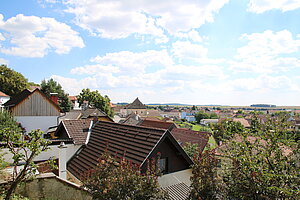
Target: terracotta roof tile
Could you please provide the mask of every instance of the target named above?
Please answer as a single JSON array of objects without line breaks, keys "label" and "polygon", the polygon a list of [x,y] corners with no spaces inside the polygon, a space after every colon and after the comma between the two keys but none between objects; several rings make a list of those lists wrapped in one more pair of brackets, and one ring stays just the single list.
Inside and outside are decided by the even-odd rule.
[{"label": "terracotta roof tile", "polygon": [[148,120],[147,119],[143,120],[139,125],[141,126],[150,127],[156,128],[167,129],[171,131],[174,128],[176,128],[176,125],[172,122],[159,121],[153,120]]},{"label": "terracotta roof tile", "polygon": [[174,128],[171,132],[171,133],[178,142],[183,144],[180,145],[185,146],[185,145],[187,142],[192,143],[197,143],[201,151],[203,151],[208,142],[210,134],[209,132],[194,131],[192,130],[181,128]]}]

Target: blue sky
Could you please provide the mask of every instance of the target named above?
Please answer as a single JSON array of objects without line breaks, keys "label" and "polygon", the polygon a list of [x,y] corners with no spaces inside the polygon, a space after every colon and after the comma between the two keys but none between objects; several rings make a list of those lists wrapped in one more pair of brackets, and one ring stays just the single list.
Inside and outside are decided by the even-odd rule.
[{"label": "blue sky", "polygon": [[143,103],[171,103],[238,105],[248,105],[256,103],[267,103],[279,105],[300,105],[300,0],[170,0],[125,0],[62,0],[3,0],[0,4],[0,62],[21,73],[31,81],[39,83],[44,79],[52,78],[59,82],[70,95],[78,95],[83,88],[90,88],[110,97],[113,102],[131,102],[138,96]]}]

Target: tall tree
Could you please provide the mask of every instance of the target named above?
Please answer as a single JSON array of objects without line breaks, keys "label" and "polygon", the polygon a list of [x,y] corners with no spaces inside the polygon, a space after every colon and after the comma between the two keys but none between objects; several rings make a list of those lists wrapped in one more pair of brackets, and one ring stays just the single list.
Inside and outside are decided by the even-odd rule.
[{"label": "tall tree", "polygon": [[167,199],[166,194],[160,189],[157,181],[157,177],[155,171],[149,169],[145,174],[141,174],[140,171],[139,166],[133,164],[127,160],[122,159],[118,163],[115,158],[106,153],[104,153],[99,160],[99,164],[93,169],[84,174],[82,178],[85,178],[83,186],[92,194],[93,198],[98,200],[117,199],[139,199],[143,200],[150,199]]},{"label": "tall tree", "polygon": [[1,91],[10,96],[13,96],[21,92],[25,89],[29,87],[29,84],[27,79],[20,73],[13,70],[9,68],[5,65],[0,65],[0,91]]},{"label": "tall tree", "polygon": [[65,112],[71,111],[70,110],[72,105],[70,101],[69,102],[68,94],[63,90],[61,85],[57,82],[52,79],[52,78],[48,80],[49,81],[43,80],[41,83],[41,90],[46,96],[50,97],[50,93],[58,93],[59,105],[61,109]]},{"label": "tall tree", "polygon": [[97,91],[99,90],[93,91],[92,91],[88,88],[84,89],[83,89],[81,93],[77,97],[78,102],[80,106],[85,102],[89,103],[88,104],[88,105],[93,106],[101,110],[107,114],[108,116],[113,117],[113,111],[110,105],[110,100],[108,96],[106,94],[104,97]]},{"label": "tall tree", "polygon": [[[21,135],[22,130],[17,123],[10,114],[6,111],[0,111],[0,134],[1,142],[3,143],[2,147],[7,148],[12,157],[13,162],[9,164],[14,167],[12,177],[9,181],[6,187],[4,192],[5,196],[5,200],[10,200],[17,187],[20,183],[26,181],[34,175],[36,171],[36,166],[33,161],[34,158],[43,151],[47,150],[48,141],[44,140],[42,136],[43,133],[39,130],[34,130],[28,133],[28,140],[24,140]],[[18,167],[22,162],[23,168]]]}]

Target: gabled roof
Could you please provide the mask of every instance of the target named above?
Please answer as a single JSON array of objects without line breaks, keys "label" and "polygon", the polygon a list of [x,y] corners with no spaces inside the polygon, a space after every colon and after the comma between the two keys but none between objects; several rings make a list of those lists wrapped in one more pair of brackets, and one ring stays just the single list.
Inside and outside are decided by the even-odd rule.
[{"label": "gabled roof", "polygon": [[124,107],[127,109],[146,109],[146,106],[143,104],[141,102],[137,97],[132,103],[127,105],[127,106]]},{"label": "gabled roof", "polygon": [[181,153],[188,163],[192,164],[192,162],[168,130],[149,128],[145,127],[121,124],[102,121],[98,121],[93,128],[88,144],[76,155],[68,162],[68,170],[78,178],[86,171],[96,166],[102,153],[106,152],[121,157],[123,156],[134,164],[136,164],[142,167],[150,156],[156,147],[160,145],[163,140],[167,137],[169,138],[175,148]]},{"label": "gabled roof", "polygon": [[147,119],[144,120],[140,123],[138,124],[141,126],[156,128],[167,129],[170,131],[174,128],[176,128],[176,125],[172,122],[159,121],[155,120],[145,120]]},{"label": "gabled roof", "polygon": [[88,108],[84,110],[80,113],[82,114],[81,118],[83,119],[91,117],[107,117],[107,114],[100,110],[101,109],[93,108]]},{"label": "gabled roof", "polygon": [[0,96],[3,97],[10,97],[8,95],[0,91]]},{"label": "gabled roof", "polygon": [[64,128],[67,134],[70,139],[73,139],[74,144],[79,145],[85,144],[87,140],[89,131],[90,131],[92,119],[80,119],[76,120],[63,120],[60,124],[56,131],[55,135],[58,136],[60,135],[58,135],[62,130]]},{"label": "gabled roof", "polygon": [[36,89],[32,91],[32,92],[27,89],[24,90],[20,93],[14,96],[8,101],[3,105],[6,107],[13,107],[19,104],[28,97],[34,93],[37,92],[39,93],[44,97],[56,108],[61,112],[62,112],[61,108],[49,98],[42,92],[37,88]]},{"label": "gabled roof", "polygon": [[208,142],[210,134],[211,133],[207,132],[195,131],[183,128],[174,128],[171,132],[171,133],[177,141],[179,141],[183,147],[187,142],[192,143],[197,143],[201,151],[203,151]]}]

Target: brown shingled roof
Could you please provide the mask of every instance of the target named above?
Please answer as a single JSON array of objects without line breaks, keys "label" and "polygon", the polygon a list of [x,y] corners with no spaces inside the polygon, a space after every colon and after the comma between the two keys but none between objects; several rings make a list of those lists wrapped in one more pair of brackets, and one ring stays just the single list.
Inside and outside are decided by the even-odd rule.
[{"label": "brown shingled roof", "polygon": [[156,128],[167,129],[170,131],[174,128],[176,128],[176,125],[172,122],[159,121],[155,120],[148,120],[146,119],[144,120],[140,123],[138,124],[141,126]]},{"label": "brown shingled roof", "polygon": [[[77,154],[69,161],[67,167],[70,172],[78,178],[80,179],[82,174],[88,170],[94,167],[98,164],[98,160],[102,153],[107,152],[113,155],[120,157],[125,156],[125,158],[140,166],[140,168],[145,165],[147,160],[153,151],[163,139],[163,138],[167,137],[175,142],[175,147],[183,151],[178,144],[172,136],[169,131],[166,130],[149,128],[145,127],[128,125],[115,123],[102,121],[98,121],[95,125],[92,131],[88,144]],[[193,163],[184,152],[183,152],[185,159],[189,160],[190,164]]]},{"label": "brown shingled roof", "polygon": [[73,139],[74,143],[75,144],[82,145],[80,144],[85,144],[88,136],[88,132],[91,125],[91,123],[92,119],[81,119],[77,120],[63,120],[59,126],[56,132],[56,136],[60,132],[63,127],[66,131],[69,137],[69,138]]},{"label": "brown shingled roof", "polygon": [[174,128],[171,132],[175,139],[180,142],[182,146],[185,146],[187,142],[192,143],[197,143],[201,151],[203,151],[208,142],[210,134],[209,132],[194,131],[192,130],[181,128]]}]

